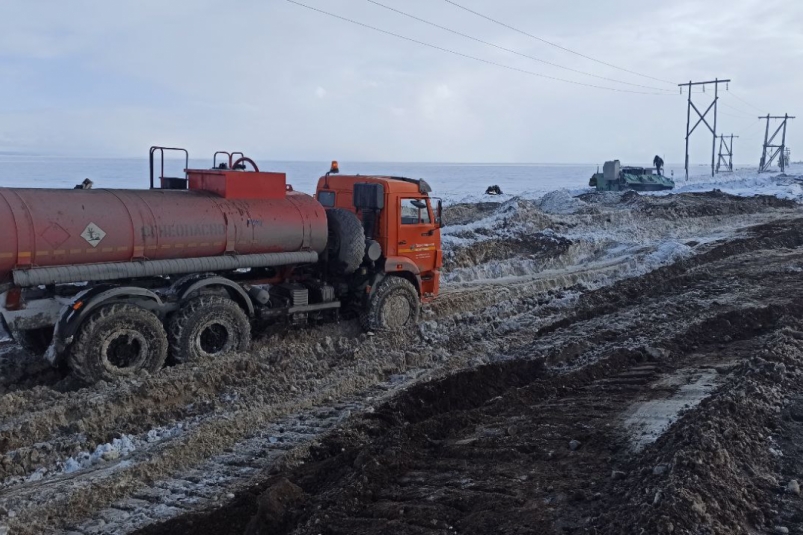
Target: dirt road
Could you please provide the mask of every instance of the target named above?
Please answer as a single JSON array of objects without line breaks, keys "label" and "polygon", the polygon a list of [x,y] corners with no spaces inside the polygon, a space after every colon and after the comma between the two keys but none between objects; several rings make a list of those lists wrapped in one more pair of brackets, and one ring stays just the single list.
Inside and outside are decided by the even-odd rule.
[{"label": "dirt road", "polygon": [[55,531],[87,533],[243,533],[250,522],[253,533],[609,533],[698,532],[735,533],[798,526],[793,491],[784,491],[796,467],[780,454],[797,443],[800,324],[803,260],[803,215],[797,205],[772,198],[740,199],[714,194],[653,197],[626,195],[554,200],[544,207],[522,200],[501,205],[453,207],[453,225],[446,237],[449,273],[444,294],[426,313],[418,334],[366,336],[348,322],[283,333],[266,333],[249,352],[191,366],[178,366],[124,383],[85,388],[8,348],[0,361],[0,519],[14,534]]}]

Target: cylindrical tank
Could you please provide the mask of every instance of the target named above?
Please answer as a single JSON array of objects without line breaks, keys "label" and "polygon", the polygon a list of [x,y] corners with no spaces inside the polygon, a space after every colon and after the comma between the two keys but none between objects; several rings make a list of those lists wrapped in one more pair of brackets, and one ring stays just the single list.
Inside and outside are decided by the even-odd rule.
[{"label": "cylindrical tank", "polygon": [[12,270],[36,267],[203,257],[231,254],[252,254],[276,252],[312,251],[320,253],[325,249],[327,240],[327,221],[325,209],[309,195],[290,191],[280,199],[227,199],[206,191],[178,190],[123,190],[99,189],[81,190],[0,188],[0,282],[11,281]]}]

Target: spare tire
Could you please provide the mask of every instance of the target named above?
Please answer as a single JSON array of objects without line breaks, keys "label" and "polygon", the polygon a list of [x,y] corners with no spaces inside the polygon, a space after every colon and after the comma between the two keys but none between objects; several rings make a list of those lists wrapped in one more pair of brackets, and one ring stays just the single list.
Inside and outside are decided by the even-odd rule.
[{"label": "spare tire", "polygon": [[328,223],[328,238],[327,247],[330,270],[337,273],[350,274],[356,271],[361,264],[365,254],[365,234],[361,222],[354,213],[344,209],[333,208],[326,210]]}]

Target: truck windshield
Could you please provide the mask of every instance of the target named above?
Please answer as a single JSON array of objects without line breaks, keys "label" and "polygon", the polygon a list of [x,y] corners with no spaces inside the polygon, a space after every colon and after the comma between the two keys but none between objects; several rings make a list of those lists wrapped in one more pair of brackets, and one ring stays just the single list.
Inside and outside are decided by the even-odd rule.
[{"label": "truck windshield", "polygon": [[426,201],[419,199],[401,199],[401,224],[430,224],[431,220]]}]

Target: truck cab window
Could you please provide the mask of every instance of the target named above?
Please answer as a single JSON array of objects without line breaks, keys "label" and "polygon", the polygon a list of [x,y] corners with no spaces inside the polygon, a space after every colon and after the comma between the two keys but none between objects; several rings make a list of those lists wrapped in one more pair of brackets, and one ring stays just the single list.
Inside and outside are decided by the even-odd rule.
[{"label": "truck cab window", "polygon": [[401,223],[405,225],[422,224],[431,224],[431,219],[427,203],[425,200],[419,199],[401,199]]},{"label": "truck cab window", "polygon": [[335,191],[320,191],[317,196],[317,200],[318,200],[320,204],[326,207],[335,207]]}]

